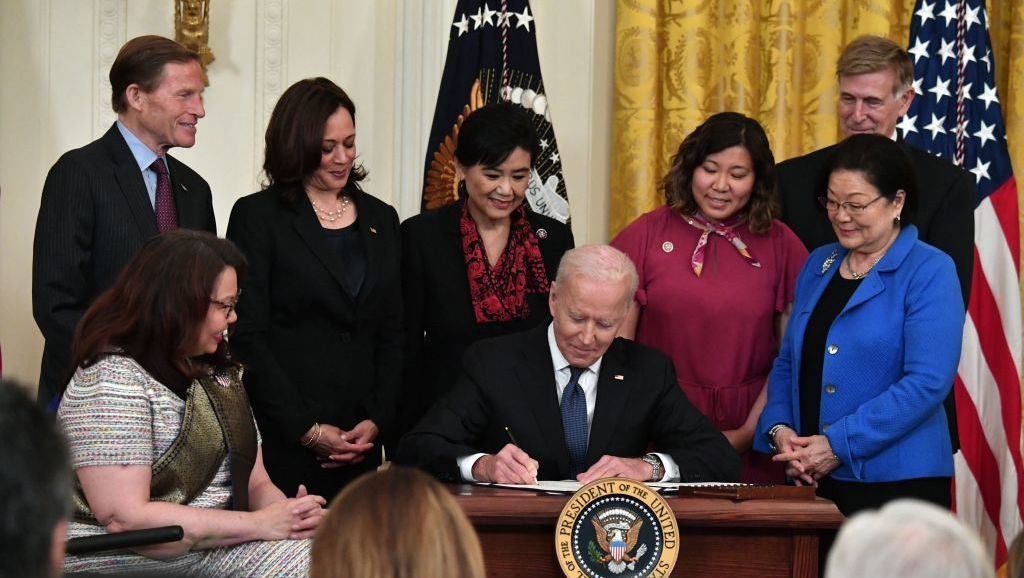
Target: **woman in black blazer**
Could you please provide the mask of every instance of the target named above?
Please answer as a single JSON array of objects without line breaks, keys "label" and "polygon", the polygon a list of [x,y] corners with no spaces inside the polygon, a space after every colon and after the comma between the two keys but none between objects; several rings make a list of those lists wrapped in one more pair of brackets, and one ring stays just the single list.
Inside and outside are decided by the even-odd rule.
[{"label": "woman in black blazer", "polygon": [[411,428],[432,404],[450,389],[460,371],[462,356],[467,346],[481,339],[525,330],[549,322],[548,289],[563,253],[575,245],[571,231],[567,225],[529,210],[523,204],[532,169],[540,151],[530,114],[516,104],[496,103],[476,110],[468,116],[460,129],[455,154],[460,178],[460,202],[412,217],[402,224],[402,260],[406,339],[406,355],[401,406],[403,432]]},{"label": "woman in black blazer", "polygon": [[236,201],[226,234],[245,252],[251,266],[238,307],[239,321],[232,345],[247,368],[244,379],[263,439],[266,468],[274,482],[284,488],[305,484],[309,491],[329,499],[352,478],[381,464],[378,437],[393,424],[402,354],[399,223],[395,209],[361,190],[358,184],[367,174],[356,162],[354,104],[343,90],[323,77],[300,81],[287,89],[275,107],[267,129],[264,170],[271,186]]}]

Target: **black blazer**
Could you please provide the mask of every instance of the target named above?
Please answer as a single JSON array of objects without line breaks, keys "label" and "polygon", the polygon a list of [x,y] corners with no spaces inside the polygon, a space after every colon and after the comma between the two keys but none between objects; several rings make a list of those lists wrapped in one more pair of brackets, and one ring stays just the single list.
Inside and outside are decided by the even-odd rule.
[{"label": "black blazer", "polygon": [[[977,192],[973,176],[949,162],[908,144],[900,140],[901,144],[908,154],[915,169],[918,190],[917,211],[907,221],[917,226],[921,240],[947,253],[955,263],[965,306],[967,305],[971,286],[973,263],[974,219],[973,212],[977,202]],[[789,226],[810,250],[837,240],[826,213],[815,198],[826,193],[820,187],[823,168],[834,145],[780,163],[777,168],[779,197],[781,205],[781,220]]]},{"label": "black blazer", "polygon": [[[96,296],[111,286],[123,268],[147,239],[158,234],[155,212],[149,198],[141,170],[115,124],[98,140],[62,155],[50,170],[45,181],[35,230],[32,281],[33,315],[45,339],[39,384],[38,402],[45,404],[65,386],[70,374],[70,350],[74,330],[79,320]],[[203,230],[217,234],[210,185],[191,169],[167,154],[170,177],[175,196],[179,225],[184,228]]]},{"label": "black blazer", "polygon": [[[478,340],[517,332],[548,323],[551,319],[546,294],[526,295],[530,312],[528,318],[504,323],[477,324],[471,302],[465,260],[459,227],[461,204],[457,203],[411,217],[402,224],[402,251],[404,310],[406,334],[405,368],[400,406],[402,410],[402,433],[410,429],[436,400],[449,391],[459,374],[461,360],[467,347]],[[536,235],[548,278],[553,280],[562,255],[575,245],[570,227],[551,218],[527,210],[526,215]]]},{"label": "black blazer", "polygon": [[[528,331],[478,342],[468,348],[462,373],[451,392],[440,400],[410,433],[401,439],[397,462],[422,467],[445,482],[460,480],[456,459],[479,452],[494,454],[509,442],[505,427],[512,429],[521,448],[540,463],[539,479],[550,480],[569,479],[570,461],[565,442],[546,325]],[[671,361],[660,352],[621,338],[615,340],[603,357],[597,388],[597,398],[585,463],[588,468],[602,456],[637,457],[647,452],[651,443],[657,451],[671,455],[681,469],[682,481],[737,481],[741,460],[728,442],[688,400],[678,386]]]},{"label": "black blazer", "polygon": [[244,380],[263,439],[264,462],[273,481],[290,496],[300,483],[328,499],[353,477],[380,464],[380,452],[372,450],[361,464],[328,471],[320,468],[313,453],[300,446],[299,439],[316,421],[349,429],[364,419],[371,418],[384,434],[391,427],[401,367],[401,293],[399,275],[399,222],[395,209],[365,192],[355,192],[352,199],[358,211],[358,228],[367,254],[367,274],[358,295],[350,295],[345,285],[343,256],[333,251],[305,193],[296,189],[297,203],[281,199],[282,187],[277,186],[240,198],[233,207],[226,235],[247,255],[249,268],[238,307],[239,320],[231,344],[246,368]]}]

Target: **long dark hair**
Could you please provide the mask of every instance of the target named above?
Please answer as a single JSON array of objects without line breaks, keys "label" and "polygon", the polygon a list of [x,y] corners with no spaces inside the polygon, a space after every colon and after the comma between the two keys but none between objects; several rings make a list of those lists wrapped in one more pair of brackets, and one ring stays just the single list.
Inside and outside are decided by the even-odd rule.
[{"label": "long dark hair", "polygon": [[694,170],[710,155],[735,146],[740,146],[746,149],[751,158],[755,176],[755,184],[748,204],[740,213],[747,216],[750,230],[755,233],[766,233],[777,213],[775,162],[766,133],[757,121],[739,113],[733,112],[723,112],[711,116],[683,140],[662,185],[667,205],[685,215],[691,215],[698,209],[692,193],[692,183]]},{"label": "long dark hair", "polygon": [[[298,81],[284,92],[274,107],[265,135],[265,158],[263,168],[269,184],[283,185],[282,196],[293,203],[299,199],[293,188],[300,184],[321,165],[324,129],[327,119],[340,108],[347,109],[355,126],[356,110],[354,103],[344,90],[327,78],[317,77]],[[367,172],[361,164],[353,164],[344,191],[351,195],[359,190],[358,183],[367,177]]]},{"label": "long dark hair", "polygon": [[209,310],[211,296],[218,277],[227,267],[234,268],[240,284],[246,270],[246,259],[233,243],[206,232],[176,229],[150,239],[127,265],[113,286],[99,296],[82,317],[76,329],[72,348],[73,368],[90,366],[116,347],[135,359],[161,359],[188,378],[200,377],[203,367],[224,368],[236,365],[228,355],[226,342],[222,342],[215,353],[192,358],[188,353],[196,342]]}]

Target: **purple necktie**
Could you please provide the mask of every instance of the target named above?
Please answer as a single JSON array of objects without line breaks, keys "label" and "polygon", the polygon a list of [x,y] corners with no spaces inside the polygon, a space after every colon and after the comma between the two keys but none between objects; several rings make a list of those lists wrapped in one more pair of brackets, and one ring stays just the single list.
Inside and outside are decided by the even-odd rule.
[{"label": "purple necktie", "polygon": [[167,168],[162,158],[157,158],[149,167],[157,173],[157,182],[155,200],[155,211],[158,231],[161,233],[178,227],[177,212],[174,197],[172,192]]}]

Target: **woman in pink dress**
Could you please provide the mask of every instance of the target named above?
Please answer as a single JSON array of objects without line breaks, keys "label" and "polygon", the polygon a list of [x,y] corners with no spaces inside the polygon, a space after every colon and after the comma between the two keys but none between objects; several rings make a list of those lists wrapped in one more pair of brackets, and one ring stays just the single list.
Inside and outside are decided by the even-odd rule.
[{"label": "woman in pink dress", "polygon": [[673,359],[679,383],[691,402],[713,422],[743,457],[742,482],[783,482],[783,470],[768,457],[750,452],[755,425],[765,402],[765,385],[793,300],[794,280],[808,253],[794,233],[777,219],[774,159],[764,129],[754,120],[738,113],[726,112],[711,116],[682,142],[663,183],[666,204],[637,218],[611,242],[635,262],[640,280],[635,303],[619,334],[663,351]]}]

